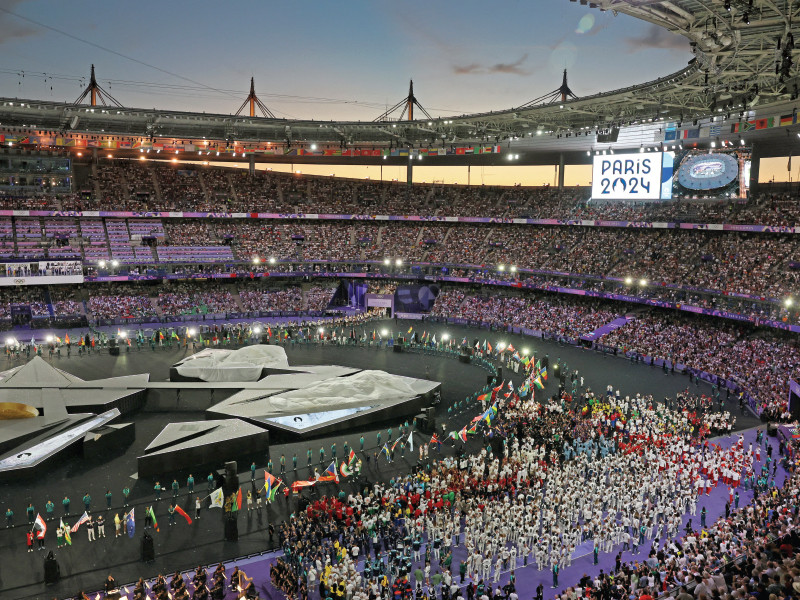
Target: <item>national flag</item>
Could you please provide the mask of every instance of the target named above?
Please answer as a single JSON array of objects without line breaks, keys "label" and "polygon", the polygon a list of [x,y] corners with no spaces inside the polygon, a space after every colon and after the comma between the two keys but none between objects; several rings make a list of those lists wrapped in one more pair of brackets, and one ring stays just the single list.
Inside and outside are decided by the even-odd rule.
[{"label": "national flag", "polygon": [[210,494],[211,503],[209,508],[223,508],[224,496],[223,492],[221,488],[218,488]]},{"label": "national flag", "polygon": [[457,435],[460,440],[465,443],[467,442],[467,430],[466,426],[460,430]]},{"label": "national flag", "polygon": [[340,464],[340,471],[342,478],[346,478],[352,475],[354,473],[344,461]]},{"label": "national flag", "polygon": [[537,372],[539,372],[542,370],[541,361],[539,360],[537,360],[534,367]]},{"label": "national flag", "polygon": [[468,429],[467,429],[466,433],[470,435],[474,435],[477,434],[477,424],[474,425]]},{"label": "national flag", "polygon": [[512,393],[514,389],[514,386],[513,381],[510,380],[508,386],[508,388]]},{"label": "national flag", "polygon": [[171,337],[174,339],[180,339],[177,333],[173,330],[171,334]]},{"label": "national flag", "polygon": [[178,505],[176,503],[175,508],[175,512],[176,512],[187,520],[187,524],[191,525],[192,524],[192,520],[190,516]]},{"label": "national flag", "polygon": [[336,467],[336,460],[334,460],[329,466],[316,480],[322,482],[333,481],[339,483],[338,475]]},{"label": "national flag", "polygon": [[37,513],[34,523],[34,528],[38,531],[37,535],[37,539],[44,539],[46,533],[47,527],[45,522],[41,515]]},{"label": "national flag", "polygon": [[493,351],[493,349],[490,343],[487,342],[487,348],[489,353],[492,353]]},{"label": "national flag", "polygon": [[496,393],[497,392],[501,390],[502,390],[505,385],[505,384],[504,380],[500,385],[494,388],[492,388],[492,391]]},{"label": "national flag", "polygon": [[409,335],[412,332],[413,328],[413,326],[410,326],[407,332]]},{"label": "national flag", "polygon": [[540,371],[539,376],[545,381],[547,381],[547,369],[545,368]]},{"label": "national flag", "polygon": [[264,471],[265,475],[265,492],[268,503],[274,501],[278,489],[282,482],[282,481],[266,471]]},{"label": "national flag", "polygon": [[784,115],[780,117],[780,121],[779,122],[781,127],[786,126],[793,125],[795,121],[794,115],[792,114],[787,114],[789,115]]},{"label": "national flag", "polygon": [[239,488],[236,494],[234,499],[234,503],[232,506],[232,511],[234,510],[233,506],[235,506],[235,511],[241,510],[242,502],[242,492],[241,488]]},{"label": "national flag", "polygon": [[408,437],[408,441],[409,449],[412,453],[414,451],[413,442],[413,431],[410,431]]},{"label": "national flag", "polygon": [[348,466],[352,467],[355,462],[356,462],[356,456],[355,452],[351,449],[348,454],[347,461]]},{"label": "national flag", "polygon": [[515,352],[515,349],[513,345],[511,344],[509,344],[507,348],[508,351],[512,353]]},{"label": "national flag", "polygon": [[69,528],[64,524],[63,519],[60,519],[60,523],[59,526],[63,533],[63,535],[65,542],[69,545],[71,545],[71,537]]},{"label": "national flag", "polygon": [[127,519],[127,530],[129,538],[133,539],[135,532],[135,527],[134,508],[132,508],[128,514]]},{"label": "national flag", "polygon": [[489,395],[488,392],[477,397],[478,402],[482,402],[486,400]]},{"label": "national flag", "polygon": [[390,452],[386,444],[386,442],[381,450],[381,454],[384,454],[389,462],[391,462],[391,457]]},{"label": "national flag", "polygon": [[435,345],[437,344],[436,337],[436,335],[434,334],[432,339],[432,343]]},{"label": "national flag", "polygon": [[538,389],[544,389],[544,386],[542,382],[540,377],[537,376],[533,381],[534,386]]},{"label": "national flag", "polygon": [[72,533],[76,533],[81,525],[89,521],[90,519],[87,512],[84,512],[83,514],[76,523],[72,526],[71,531]]},{"label": "national flag", "polygon": [[439,439],[436,433],[434,433],[431,438],[429,442],[429,444],[433,445],[434,444],[438,447],[436,448],[441,447],[442,443]]},{"label": "national flag", "polygon": [[160,532],[160,528],[159,528],[155,514],[152,508],[152,506],[149,506],[146,511],[148,515],[149,515],[152,521],[153,526],[156,530],[156,531]]},{"label": "national flag", "polygon": [[315,480],[299,480],[292,483],[291,486],[292,491],[296,493],[302,488],[314,486],[318,482]]},{"label": "national flag", "polygon": [[66,333],[65,336],[65,343],[69,345],[70,343],[70,338],[68,333]]},{"label": "national flag", "polygon": [[268,330],[267,335],[268,333],[268,338],[270,338],[271,340],[272,335],[271,326],[268,326]]}]

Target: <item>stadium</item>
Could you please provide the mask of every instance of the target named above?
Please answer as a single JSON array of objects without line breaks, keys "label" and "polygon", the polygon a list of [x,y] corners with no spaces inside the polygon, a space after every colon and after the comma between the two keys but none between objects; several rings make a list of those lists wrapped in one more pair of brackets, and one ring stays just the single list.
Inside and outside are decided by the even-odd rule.
[{"label": "stadium", "polygon": [[[286,117],[259,97],[256,77],[233,102],[236,114],[128,106],[124,85],[88,65],[75,102],[0,90],[0,357],[0,507],[7,519],[0,536],[1,598],[460,600],[640,599],[765,600],[800,596],[797,465],[800,435],[800,247],[798,75],[793,38],[800,6],[791,0],[570,0],[588,16],[633,19],[689,51],[688,65],[648,81],[579,97],[559,65],[559,88],[526,102],[501,96],[504,108],[454,115],[426,109],[419,84],[372,120]],[[0,15],[40,26],[11,4]],[[460,70],[513,72],[517,65],[477,66]],[[35,82],[59,77],[28,72]]]}]

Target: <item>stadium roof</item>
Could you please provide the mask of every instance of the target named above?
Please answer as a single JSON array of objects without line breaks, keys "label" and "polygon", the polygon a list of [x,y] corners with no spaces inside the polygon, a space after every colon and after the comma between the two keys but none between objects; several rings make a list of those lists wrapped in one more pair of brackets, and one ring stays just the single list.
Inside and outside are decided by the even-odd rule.
[{"label": "stadium roof", "polygon": [[26,126],[45,130],[125,136],[287,143],[310,142],[333,144],[454,145],[479,142],[495,142],[540,132],[550,133],[605,130],[653,120],[689,121],[720,114],[735,119],[749,111],[789,104],[797,99],[798,77],[793,62],[798,52],[794,47],[794,33],[800,21],[800,3],[792,0],[596,0],[588,5],[599,10],[630,15],[685,37],[694,57],[684,69],[642,84],[582,98],[528,103],[508,110],[431,119],[360,122],[298,120],[129,108],[80,106],[32,100],[0,99],[0,123],[4,126]]}]

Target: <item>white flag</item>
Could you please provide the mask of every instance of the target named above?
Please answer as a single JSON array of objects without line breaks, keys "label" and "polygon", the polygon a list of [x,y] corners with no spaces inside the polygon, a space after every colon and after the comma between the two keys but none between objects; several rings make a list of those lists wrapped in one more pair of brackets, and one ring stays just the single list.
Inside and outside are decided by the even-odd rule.
[{"label": "white flag", "polygon": [[409,434],[408,439],[408,443],[409,449],[412,453],[414,451],[413,442],[413,431],[410,431]]},{"label": "white flag", "polygon": [[210,508],[223,508],[224,497],[223,493],[222,488],[218,488],[212,492],[210,496],[211,500]]}]

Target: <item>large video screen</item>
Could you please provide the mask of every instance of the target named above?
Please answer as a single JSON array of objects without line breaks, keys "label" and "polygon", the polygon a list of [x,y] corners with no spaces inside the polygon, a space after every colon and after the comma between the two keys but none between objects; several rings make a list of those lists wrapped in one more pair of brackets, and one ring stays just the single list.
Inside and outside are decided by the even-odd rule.
[{"label": "large video screen", "polygon": [[640,153],[596,155],[593,161],[592,198],[599,200],[665,200],[671,198],[674,156],[671,151],[661,153]]},{"label": "large video screen", "polygon": [[713,151],[694,149],[683,149],[677,152],[675,159],[675,175],[673,183],[673,196],[677,198],[745,198],[749,189],[751,161],[751,149],[744,147],[737,147]]}]

